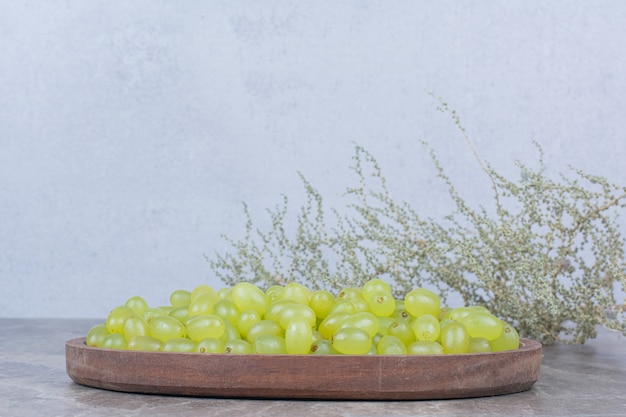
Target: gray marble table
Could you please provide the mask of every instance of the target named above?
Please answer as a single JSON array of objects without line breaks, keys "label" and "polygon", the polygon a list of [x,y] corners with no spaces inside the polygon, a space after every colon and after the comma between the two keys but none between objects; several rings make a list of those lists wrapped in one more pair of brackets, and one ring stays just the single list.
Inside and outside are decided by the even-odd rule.
[{"label": "gray marble table", "polygon": [[133,394],[108,391],[77,385],[67,375],[65,369],[65,344],[67,340],[83,336],[98,320],[0,319],[0,417],[40,416],[186,416],[313,416],[320,417],[331,416],[354,417],[431,415],[438,416],[626,416],[626,337],[601,330],[599,337],[581,346],[553,346],[544,348],[540,379],[531,390],[521,393],[492,397],[457,400],[382,402],[342,401],[305,401],[197,398]]}]

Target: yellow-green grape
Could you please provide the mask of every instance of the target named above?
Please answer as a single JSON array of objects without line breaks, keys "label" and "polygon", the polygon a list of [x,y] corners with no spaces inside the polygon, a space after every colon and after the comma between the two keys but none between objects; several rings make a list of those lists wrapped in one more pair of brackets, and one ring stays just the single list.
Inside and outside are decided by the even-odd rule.
[{"label": "yellow-green grape", "polygon": [[160,350],[164,352],[178,352],[191,353],[196,352],[197,343],[194,341],[187,338],[173,338],[168,340],[163,343]]},{"label": "yellow-green grape", "polygon": [[262,317],[269,305],[269,300],[266,294],[261,289],[250,283],[246,282],[241,282],[232,287],[230,294],[231,299],[235,305],[240,311],[253,310],[257,312]]},{"label": "yellow-green grape", "polygon": [[421,355],[444,354],[442,346],[438,342],[432,341],[417,341],[410,344],[407,348],[407,353],[410,354]]},{"label": "yellow-green grape", "polygon": [[353,327],[362,329],[366,331],[371,338],[377,334],[379,330],[379,321],[377,317],[373,314],[369,312],[360,312],[355,314],[348,317],[341,323],[340,328],[345,327]]},{"label": "yellow-green grape", "polygon": [[315,342],[319,340],[323,339],[320,333],[315,329],[313,329],[312,332],[312,342]]},{"label": "yellow-green grape", "polygon": [[446,318],[452,309],[451,307],[445,306],[446,307],[441,307],[439,316],[438,317],[438,318],[440,322]]},{"label": "yellow-green grape", "polygon": [[325,339],[331,339],[332,335],[339,329],[342,323],[346,318],[350,317],[350,314],[346,313],[335,313],[327,316],[319,325],[317,329],[321,336]]},{"label": "yellow-green grape", "polygon": [[101,347],[106,337],[106,336],[110,334],[105,324],[104,323],[98,324],[92,327],[88,332],[86,338],[86,342],[85,340],[87,346],[97,347]]},{"label": "yellow-green grape", "polygon": [[447,319],[455,321],[460,321],[466,316],[476,311],[469,307],[457,307],[448,311],[448,312],[444,317],[444,319]]},{"label": "yellow-green grape", "polygon": [[169,314],[162,309],[163,308],[155,307],[151,307],[153,308],[149,308],[140,316],[147,322],[145,323],[149,323],[154,317],[159,316],[167,315]]},{"label": "yellow-green grape", "polygon": [[191,299],[191,294],[188,290],[178,289],[173,291],[170,295],[169,299],[171,306],[175,308],[180,307],[189,306]]},{"label": "yellow-green grape", "polygon": [[380,293],[391,294],[391,288],[389,284],[385,281],[378,278],[374,278],[366,282],[362,287],[361,292],[364,299],[370,300],[374,294]]},{"label": "yellow-green grape", "polygon": [[312,291],[304,285],[297,283],[289,283],[283,287],[285,288],[280,295],[280,299],[288,299],[300,304],[308,305],[310,296],[312,295]]},{"label": "yellow-green grape", "polygon": [[218,299],[218,295],[216,292],[212,287],[208,285],[203,284],[197,286],[191,291],[190,298],[190,303],[194,300],[195,300],[198,295],[203,294],[209,294],[209,296],[214,300],[214,304]]},{"label": "yellow-green grape", "polygon": [[315,326],[317,321],[316,315],[312,308],[307,305],[303,304],[298,304],[294,303],[285,307],[281,312],[279,318],[279,324],[285,329],[292,320],[296,318],[301,318],[306,320],[311,328]]},{"label": "yellow-green grape", "polygon": [[366,331],[362,329],[349,327],[344,327],[336,331],[333,335],[331,340],[333,348],[342,354],[366,354],[370,349],[372,345],[372,339]]},{"label": "yellow-green grape", "polygon": [[101,347],[105,349],[126,350],[127,344],[126,338],[121,334],[117,333],[113,333],[106,336],[103,342]]},{"label": "yellow-green grape", "polygon": [[204,315],[213,314],[215,303],[216,305],[217,300],[214,295],[210,293],[203,292],[196,295],[189,305],[189,317]]},{"label": "yellow-green grape", "polygon": [[327,315],[328,316],[339,313],[356,314],[357,310],[354,303],[350,300],[342,299],[336,299],[335,303],[331,307]]},{"label": "yellow-green grape", "polygon": [[441,328],[441,344],[445,354],[462,354],[468,352],[469,342],[469,336],[465,328],[461,323],[455,322],[451,322]]},{"label": "yellow-green grape", "polygon": [[401,309],[397,309],[397,307],[391,317],[395,320],[399,321],[403,321],[410,322],[414,320],[415,319],[407,310],[403,308]]},{"label": "yellow-green grape", "polygon": [[270,286],[265,292],[268,298],[270,303],[271,303],[280,299],[280,296],[284,290],[284,286],[280,285],[273,285],[275,286]]},{"label": "yellow-green grape", "polygon": [[225,347],[225,343],[223,340],[216,338],[206,338],[196,343],[196,352],[201,353],[207,353],[220,354],[224,353]]},{"label": "yellow-green grape", "polygon": [[245,340],[237,339],[239,340],[232,340],[225,343],[224,353],[229,354],[249,354],[253,353],[253,349],[251,344]]},{"label": "yellow-green grape", "polygon": [[379,327],[378,334],[383,335],[389,334],[388,333],[388,329],[391,324],[395,321],[397,321],[392,317],[378,317],[379,325]]},{"label": "yellow-green grape", "polygon": [[377,355],[377,347],[373,342],[369,349],[366,353],[366,355]]},{"label": "yellow-green grape", "polygon": [[502,321],[503,328],[501,334],[495,339],[490,341],[490,343],[494,352],[513,350],[518,349],[520,344],[519,335],[516,329],[512,326],[506,322]]},{"label": "yellow-green grape", "polygon": [[241,336],[238,329],[237,328],[234,324],[227,320],[223,320],[224,324],[224,333],[218,338],[224,342],[228,342],[228,341],[241,339]]},{"label": "yellow-green grape", "polygon": [[169,314],[174,308],[173,306],[169,305],[165,306],[162,306],[156,307],[163,311],[165,315],[169,315]]},{"label": "yellow-green grape", "polygon": [[346,287],[341,290],[337,295],[336,299],[339,300],[363,299],[364,299],[360,288],[356,287]]},{"label": "yellow-green grape", "polygon": [[133,311],[135,315],[141,316],[149,307],[145,299],[140,296],[133,296],[128,299],[125,303],[126,306],[130,307]]},{"label": "yellow-green grape", "polygon": [[416,288],[405,295],[404,302],[404,307],[409,314],[416,318],[423,314],[430,314],[435,317],[439,316],[441,305],[440,297],[428,289],[422,288]]},{"label": "yellow-green grape", "polygon": [[243,310],[240,314],[237,320],[236,326],[241,336],[241,338],[246,339],[249,329],[254,325],[262,320],[261,315],[255,310]]},{"label": "yellow-green grape", "polygon": [[384,335],[379,341],[377,345],[377,354],[382,355],[403,355],[407,354],[407,348],[401,339],[395,336],[389,335]]},{"label": "yellow-green grape", "polygon": [[415,334],[412,328],[410,323],[407,321],[401,321],[395,320],[388,326],[387,331],[387,335],[398,337],[405,345],[408,345],[416,340]]},{"label": "yellow-green grape", "polygon": [[253,353],[262,354],[287,354],[286,343],[285,339],[281,336],[269,334],[259,336],[252,344]]},{"label": "yellow-green grape", "polygon": [[212,314],[218,315],[225,320],[228,320],[233,323],[236,323],[240,312],[232,301],[224,299],[217,301],[214,306]]},{"label": "yellow-green grape", "polygon": [[180,307],[174,308],[174,309],[170,311],[168,315],[171,317],[175,318],[182,323],[186,323],[185,322],[189,317],[189,311],[188,306],[182,306]]},{"label": "yellow-green grape", "polygon": [[333,347],[331,341],[326,339],[321,339],[312,343],[310,350],[311,354],[321,355],[330,354],[340,354]]},{"label": "yellow-green grape", "polygon": [[468,353],[480,353],[491,352],[493,351],[490,343],[487,339],[480,337],[470,337],[468,347]]},{"label": "yellow-green grape", "polygon": [[501,320],[489,313],[473,311],[459,320],[465,327],[470,337],[482,337],[488,340],[495,340],[502,332],[502,324]]},{"label": "yellow-green grape", "polygon": [[167,316],[155,316],[148,324],[150,335],[158,339],[162,342],[164,342],[169,339],[177,337],[184,337],[186,333],[185,325],[173,317]]},{"label": "yellow-green grape", "polygon": [[252,343],[259,337],[265,335],[272,335],[277,336],[284,337],[284,330],[277,321],[269,320],[261,320],[253,325],[248,331],[245,339]]},{"label": "yellow-green grape", "polygon": [[311,347],[312,341],[312,328],[308,320],[304,318],[295,318],[290,321],[285,329],[285,346],[288,354],[308,354]]},{"label": "yellow-green grape", "polygon": [[435,317],[429,314],[423,314],[414,320],[411,324],[411,328],[413,329],[417,341],[435,341],[439,338],[440,330],[440,324],[439,320]]},{"label": "yellow-green grape", "polygon": [[[223,319],[216,315],[209,314],[205,315],[190,317],[186,322],[186,330],[188,338],[197,342],[206,338],[220,338],[223,334],[225,330],[225,324]],[[157,317],[153,321],[158,319]]]},{"label": "yellow-green grape", "polygon": [[123,329],[123,333],[126,339],[129,340],[136,336],[143,336],[150,335],[149,327],[145,320],[138,316],[133,315],[125,320]]},{"label": "yellow-green grape", "polygon": [[134,316],[133,310],[129,307],[125,305],[121,305],[112,309],[108,316],[105,324],[109,333],[117,333],[122,334],[123,332],[124,321],[129,317]]},{"label": "yellow-green grape", "polygon": [[161,349],[162,343],[159,339],[151,336],[136,336],[128,341],[126,349],[133,351],[158,351]]},{"label": "yellow-green grape", "polygon": [[217,292],[218,300],[224,299],[228,299],[230,296],[231,287],[221,287]]},{"label": "yellow-green grape", "polygon": [[371,312],[375,315],[379,317],[388,317],[392,316],[395,311],[396,305],[395,299],[391,293],[381,292],[376,292],[372,294],[368,300],[368,304]]},{"label": "yellow-green grape", "polygon": [[329,313],[335,302],[335,298],[333,294],[326,290],[318,290],[313,293],[309,299],[309,307],[311,307],[315,313],[318,319],[323,319],[327,317]]},{"label": "yellow-green grape", "polygon": [[355,313],[362,312],[371,312],[370,305],[368,301],[362,298],[354,298],[350,300],[349,301],[354,305],[355,311]]},{"label": "yellow-green grape", "polygon": [[268,307],[264,315],[264,319],[271,320],[279,322],[280,318],[280,314],[286,306],[296,304],[293,300],[278,300],[271,303]]}]

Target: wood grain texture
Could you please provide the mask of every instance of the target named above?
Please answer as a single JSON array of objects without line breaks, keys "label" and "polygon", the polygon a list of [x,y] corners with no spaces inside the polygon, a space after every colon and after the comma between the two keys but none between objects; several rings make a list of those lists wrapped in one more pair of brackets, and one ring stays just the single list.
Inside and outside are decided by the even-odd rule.
[{"label": "wood grain texture", "polygon": [[350,355],[239,355],[120,351],[87,347],[83,338],[66,341],[66,367],[68,375],[78,384],[110,390],[139,393],[190,396],[259,398],[310,399],[399,400],[442,399],[489,396],[513,393],[528,390],[539,378],[542,346],[537,342],[521,338],[520,349],[504,352],[455,355],[354,356]]}]

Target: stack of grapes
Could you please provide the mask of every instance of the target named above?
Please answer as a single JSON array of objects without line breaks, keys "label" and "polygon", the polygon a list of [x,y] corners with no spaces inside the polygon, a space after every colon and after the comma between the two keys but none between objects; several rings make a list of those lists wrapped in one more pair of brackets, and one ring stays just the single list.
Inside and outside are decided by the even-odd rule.
[{"label": "stack of grapes", "polygon": [[513,350],[519,348],[519,337],[515,328],[491,314],[486,308],[479,306],[442,308],[440,298],[433,292],[420,287],[407,293],[403,299],[394,299],[389,284],[380,279],[372,279],[360,287],[345,288],[336,295],[324,290],[313,291],[298,283],[270,287],[265,291],[251,283],[243,282],[216,292],[211,286],[201,285],[191,291],[177,290],[171,293],[169,306],[150,307],[141,296],[130,297],[125,304],[114,308],[104,323],[94,326],[86,336],[86,345],[111,349],[175,352],[250,354],[457,354]]}]

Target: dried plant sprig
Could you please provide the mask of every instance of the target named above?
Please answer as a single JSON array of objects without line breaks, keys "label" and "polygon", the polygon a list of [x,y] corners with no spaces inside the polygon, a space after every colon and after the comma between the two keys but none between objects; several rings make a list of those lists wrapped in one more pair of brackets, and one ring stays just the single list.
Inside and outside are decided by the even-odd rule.
[{"label": "dried plant sprig", "polygon": [[234,251],[209,259],[211,268],[228,286],[244,280],[266,287],[293,281],[305,284],[312,288],[339,289],[363,284],[374,276],[389,280],[398,296],[420,285],[436,290],[445,302],[451,294],[459,295],[465,304],[483,305],[499,317],[513,324],[522,335],[549,344],[556,342],[581,343],[596,336],[596,327],[600,325],[626,335],[623,304],[616,300],[615,292],[619,286],[626,291],[625,243],[619,232],[618,211],[626,206],[626,188],[609,183],[606,179],[573,168],[574,179],[561,176],[557,181],[546,176],[541,149],[538,144],[540,168],[536,171],[518,161],[521,180],[509,180],[481,161],[481,166],[492,182],[495,201],[495,216],[484,208],[473,209],[464,201],[445,172],[433,150],[429,149],[437,174],[446,186],[455,207],[454,212],[439,221],[422,217],[406,202],[397,203],[390,194],[378,163],[364,148],[356,145],[352,168],[358,178],[358,186],[347,189],[346,196],[353,200],[347,207],[353,214],[343,216],[333,209],[334,227],[328,227],[322,195],[301,175],[307,199],[297,216],[295,234],[287,230],[288,198],[284,195],[282,205],[268,211],[273,226],[267,232],[254,228],[247,206],[243,208],[247,219],[245,238],[241,241],[228,239]]}]

